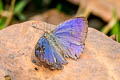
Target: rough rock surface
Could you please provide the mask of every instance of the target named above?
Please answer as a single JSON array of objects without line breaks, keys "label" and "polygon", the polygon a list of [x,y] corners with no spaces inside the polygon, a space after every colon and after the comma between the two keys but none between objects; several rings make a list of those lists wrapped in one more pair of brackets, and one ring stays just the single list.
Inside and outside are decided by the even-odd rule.
[{"label": "rough rock surface", "polygon": [[[68,60],[69,64],[65,65],[63,70],[58,70],[52,71],[47,68],[41,66],[35,65],[39,62],[36,57],[34,55],[34,51],[35,45],[38,40],[42,34],[44,32],[43,31],[36,29],[32,27],[32,22],[35,22],[33,21],[29,21],[22,23],[13,25],[7,28],[0,31],[0,80],[4,80],[4,79],[6,75],[9,75],[12,80],[120,80],[120,44],[114,41],[102,33],[94,29],[90,28],[89,27],[88,34],[85,44],[85,48],[82,55],[81,56],[77,61],[69,59]],[[47,28],[47,29],[50,28],[51,29],[56,27],[56,26],[44,23],[45,22],[38,22],[40,28],[44,29]],[[32,62],[37,61],[38,61],[38,62],[34,63]]]}]

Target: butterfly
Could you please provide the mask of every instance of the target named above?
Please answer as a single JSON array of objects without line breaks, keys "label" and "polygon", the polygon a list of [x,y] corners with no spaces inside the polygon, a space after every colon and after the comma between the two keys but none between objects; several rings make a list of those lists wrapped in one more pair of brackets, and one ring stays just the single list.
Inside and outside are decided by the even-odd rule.
[{"label": "butterfly", "polygon": [[45,32],[42,37],[41,36],[37,43],[35,49],[35,54],[39,60],[43,63],[47,64],[48,65],[50,69],[54,70],[55,69],[63,69],[63,65],[68,63],[66,59],[67,58],[78,59],[84,48],[85,44],[85,42],[84,44],[87,35],[88,29],[88,24],[86,18],[76,17],[78,18],[71,19],[64,22],[59,25],[58,26],[56,29],[48,33],[49,32]]}]

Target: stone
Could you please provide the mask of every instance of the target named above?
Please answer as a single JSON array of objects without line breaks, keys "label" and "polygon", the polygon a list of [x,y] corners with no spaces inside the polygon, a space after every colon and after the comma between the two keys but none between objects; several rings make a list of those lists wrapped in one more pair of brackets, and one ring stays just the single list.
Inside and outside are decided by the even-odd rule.
[{"label": "stone", "polygon": [[78,60],[67,59],[69,64],[65,65],[63,70],[57,70],[51,71],[50,69],[46,68],[43,66],[39,66],[39,61],[35,56],[34,54],[35,46],[37,42],[44,32],[44,30],[52,30],[56,28],[56,26],[51,24],[47,24],[47,23],[41,21],[37,22],[37,26],[42,30],[37,29],[32,27],[32,23],[37,21],[28,21],[21,23],[12,25],[0,31],[0,80],[4,80],[8,75],[11,79],[12,80],[120,80],[120,44],[117,42],[108,37],[104,34],[92,28],[89,28],[88,30],[88,34],[85,43],[85,48],[82,54]]}]

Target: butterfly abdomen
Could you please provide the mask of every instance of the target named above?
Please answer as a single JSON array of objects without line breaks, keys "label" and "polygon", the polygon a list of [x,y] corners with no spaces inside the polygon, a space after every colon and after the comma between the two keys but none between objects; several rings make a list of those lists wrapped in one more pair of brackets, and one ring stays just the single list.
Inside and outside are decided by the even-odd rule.
[{"label": "butterfly abdomen", "polygon": [[53,33],[44,33],[44,34],[40,39],[37,44],[36,47],[35,53],[38,58],[39,58],[41,62],[47,63],[50,67],[50,69],[59,69],[63,68],[63,64],[67,64],[67,62],[64,56],[62,55],[64,54],[63,51],[59,48],[56,38],[51,34]]}]

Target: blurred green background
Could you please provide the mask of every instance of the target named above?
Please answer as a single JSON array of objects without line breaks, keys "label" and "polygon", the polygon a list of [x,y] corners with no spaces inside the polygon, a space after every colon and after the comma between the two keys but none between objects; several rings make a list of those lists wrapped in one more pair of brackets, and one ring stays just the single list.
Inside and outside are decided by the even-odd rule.
[{"label": "blurred green background", "polygon": [[[79,17],[86,16],[88,20],[88,24],[89,26],[94,28],[104,33],[116,41],[120,42],[120,24],[119,17],[116,15],[120,14],[115,7],[114,9],[113,9],[111,13],[112,13],[111,19],[107,20],[106,17],[101,17],[104,13],[100,15],[97,15],[94,10],[96,10],[95,7],[92,11],[91,7],[89,10],[87,7],[84,7],[81,5],[83,0],[81,0],[80,4],[76,1],[80,1],[78,0],[44,0],[0,0],[0,30],[1,30],[8,26],[16,23],[23,22],[29,20],[42,20],[56,25],[63,21],[71,18],[76,16]],[[96,3],[94,1],[95,6],[96,5],[100,2],[97,3],[98,0],[96,0]],[[58,20],[60,16],[60,20],[56,21],[57,18]],[[90,6],[88,5],[87,5],[88,7]],[[99,13],[99,8],[98,11]],[[47,17],[42,17],[45,16]],[[53,21],[55,22],[50,22]],[[101,5],[100,7],[102,7]],[[111,4],[112,6],[112,3]],[[109,15],[109,12],[108,13]],[[107,14],[106,15],[107,17]]]}]

